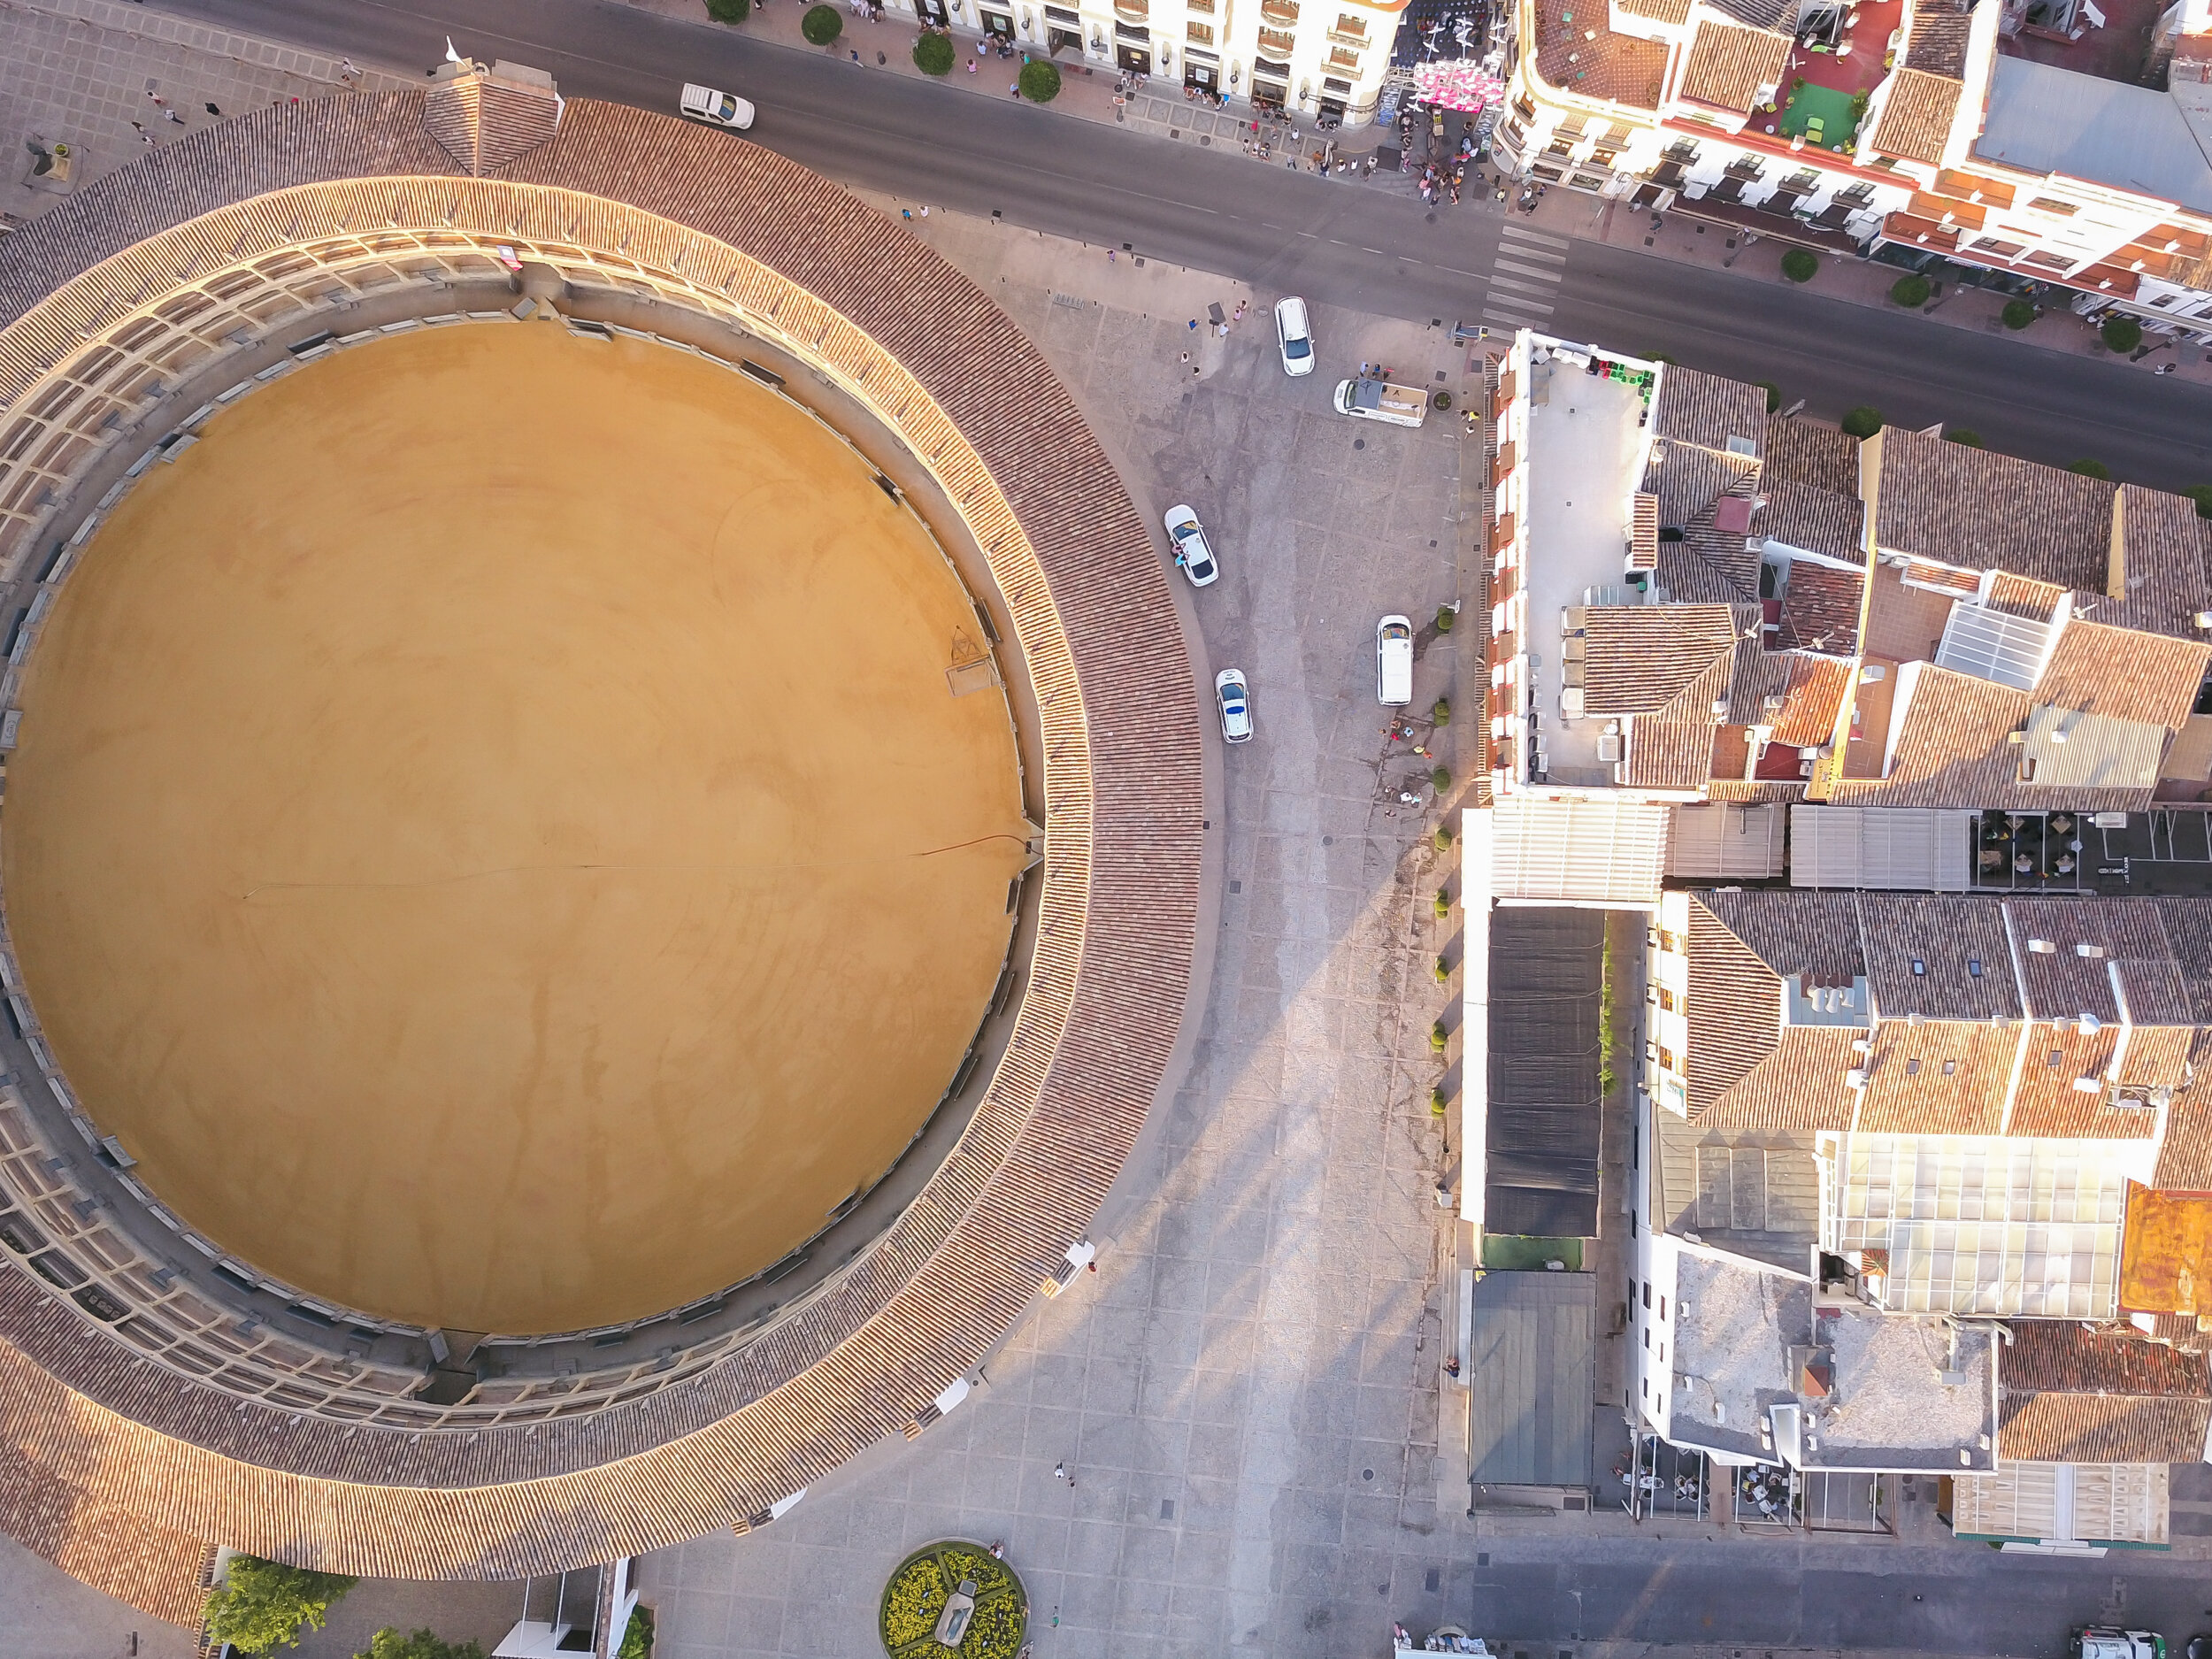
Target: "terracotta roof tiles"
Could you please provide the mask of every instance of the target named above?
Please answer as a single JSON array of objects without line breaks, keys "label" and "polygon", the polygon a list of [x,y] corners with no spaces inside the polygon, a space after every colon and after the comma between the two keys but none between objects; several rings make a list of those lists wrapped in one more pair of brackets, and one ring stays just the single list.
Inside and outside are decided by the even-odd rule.
[{"label": "terracotta roof tiles", "polygon": [[1932,1019],[1917,1026],[1887,1017],[1872,1036],[1864,1064],[1870,1077],[1855,1127],[1861,1132],[1905,1134],[1994,1135],[2001,1132],[2006,1095],[2021,1040],[2020,1027],[2001,1028],[1959,1018]]},{"label": "terracotta roof tiles", "polygon": [[[1709,18],[1699,22],[1686,55],[1677,89],[1680,98],[1747,114],[1778,86],[1793,46],[1792,37],[1763,29],[1745,27]],[[1755,437],[1755,426],[1745,433]]]},{"label": "terracotta roof tiles", "polygon": [[1875,1008],[1886,1021],[1917,1014],[1930,1020],[1986,1021],[1998,1015],[2016,1021],[2024,1017],[2001,915],[1994,902],[1961,896],[1932,896],[1869,892],[1858,898],[1869,976]]},{"label": "terracotta roof tiles", "polygon": [[2202,1462],[2206,1457],[2208,1428],[2212,1428],[2212,1404],[2200,1400],[2053,1394],[2016,1396],[2008,1390],[2000,1409],[1999,1455],[2008,1461],[2087,1463],[2162,1463]]},{"label": "terracotta roof tiles", "polygon": [[1726,703],[1732,655],[1725,651],[1713,657],[1706,669],[1660,709],[1634,715],[1630,722],[1623,780],[1629,787],[1675,791],[1696,791],[1711,777],[1715,729],[1722,723],[1713,711],[1715,703]]},{"label": "terracotta roof tiles", "polygon": [[2212,664],[2212,647],[2193,640],[2140,633],[2075,617],[2061,631],[2033,693],[2035,703],[2175,729],[2185,723]]},{"label": "terracotta roof tiles", "polygon": [[[1648,427],[1655,439],[1690,444],[1716,452],[1726,452],[1730,437],[1743,437],[1754,445],[1753,461],[1768,426],[1764,388],[1671,364],[1662,365],[1651,406]],[[1716,27],[1730,36],[1757,33],[1707,21],[1700,26],[1699,39]]]},{"label": "terracotta roof tiles", "polygon": [[1855,495],[1843,495],[1808,485],[1763,479],[1761,488],[1762,504],[1754,523],[1753,534],[1804,551],[1856,560],[1863,555],[1863,503]]},{"label": "terracotta roof tiles", "polygon": [[1589,715],[1642,714],[1663,708],[1721,657],[1730,652],[1747,623],[1744,614],[1724,604],[1593,606],[1585,611],[1584,707]]},{"label": "terracotta roof tiles", "polygon": [[2212,522],[2200,517],[2193,500],[2131,485],[2122,485],[2117,499],[2122,534],[2119,581],[2124,590],[2119,597],[2106,599],[2094,613],[2098,621],[2197,641],[2205,637],[2194,618],[2212,605],[2208,591],[2207,546]]},{"label": "terracotta roof tiles", "polygon": [[1891,426],[1881,433],[1874,540],[1883,550],[1916,554],[1970,570],[2001,569],[2072,589],[2101,591],[2108,573],[2113,506],[2118,485]]},{"label": "terracotta roof tiles", "polygon": [[1882,154],[1933,164],[1941,163],[1963,90],[1960,81],[1908,67],[1895,70],[1891,88],[1870,142],[1873,150]]},{"label": "terracotta roof tiles", "polygon": [[1911,10],[1904,66],[1935,76],[1956,81],[1963,78],[1966,50],[1972,21],[1970,12],[1960,11],[1940,0],[1916,0]]},{"label": "terracotta roof tiles", "polygon": [[1845,1083],[1848,1072],[1861,1063],[1852,1042],[1864,1034],[1854,1026],[1793,1026],[1784,1028],[1773,1050],[1716,1094],[1695,1118],[1700,1126],[1747,1130],[1847,1131],[1852,1127],[1859,1097]]},{"label": "terracotta roof tiles", "polygon": [[[2039,1019],[2070,1020],[2086,1013],[2108,1025],[2119,1023],[2124,1013],[2112,987],[2116,973],[2124,994],[2127,1014],[2136,1025],[2190,1024],[2191,1000],[2169,940],[2159,899],[2110,897],[2074,899],[2013,898],[2002,906],[2020,949],[2021,973],[2028,997],[2027,1016]],[[2031,941],[2055,947],[2048,951],[2032,949]]]},{"label": "terracotta roof tiles", "polygon": [[1786,648],[1849,657],[1856,652],[1865,584],[1863,572],[1839,570],[1808,560],[1793,561],[1782,598],[1781,630],[1778,642]]},{"label": "terracotta roof tiles", "polygon": [[1781,989],[1779,976],[1724,922],[1711,913],[1705,901],[1720,895],[1699,895],[1690,902],[1687,947],[1690,966],[1686,1016],[1688,1025],[1686,1071],[1688,1115],[1694,1119],[1776,1050],[1780,1035]]}]

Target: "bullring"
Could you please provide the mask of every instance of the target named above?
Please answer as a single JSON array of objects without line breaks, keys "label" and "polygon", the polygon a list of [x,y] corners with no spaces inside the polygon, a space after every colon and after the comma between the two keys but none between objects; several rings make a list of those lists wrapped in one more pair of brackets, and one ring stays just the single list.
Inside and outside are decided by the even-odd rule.
[{"label": "bullring", "polygon": [[174,1618],[179,1569],[212,1541],[335,1570],[404,1577],[511,1576],[638,1553],[720,1526],[746,1527],[856,1451],[926,1424],[1079,1241],[1167,1073],[1190,979],[1203,830],[1192,675],[1157,554],[1111,467],[1041,358],[979,291],[886,220],[801,168],[739,141],[642,112],[572,99],[554,118],[527,84],[477,72],[421,93],[353,94],[222,124],[113,174],[9,240],[0,285],[0,551],[17,610],[5,739],[35,752],[40,655],[153,466],[179,475],[260,399],[390,351],[528,327],[565,349],[680,353],[748,396],[783,400],[826,426],[941,548],[976,604],[973,667],[1003,681],[1023,766],[1009,955],[970,1049],[910,1151],[819,1233],[765,1271],[687,1302],[582,1330],[460,1333],[352,1307],[227,1251],[139,1171],[39,1023],[40,969],[12,933],[0,956],[19,1037],[1,1041],[14,1077],[0,1110],[0,1526],[84,1578]]}]

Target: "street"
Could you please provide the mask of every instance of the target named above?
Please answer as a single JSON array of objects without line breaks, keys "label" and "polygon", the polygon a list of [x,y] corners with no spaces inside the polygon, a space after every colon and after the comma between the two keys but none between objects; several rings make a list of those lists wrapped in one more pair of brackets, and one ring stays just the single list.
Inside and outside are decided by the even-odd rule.
[{"label": "street", "polygon": [[[1431,210],[1395,189],[1315,176],[857,66],[842,56],[785,49],[733,29],[678,22],[605,0],[443,0],[434,10],[359,0],[163,0],[178,13],[395,66],[436,64],[449,35],[462,52],[530,63],[553,72],[565,92],[672,111],[680,82],[703,78],[741,89],[761,110],[754,138],[842,181],[1101,246],[1112,246],[1327,304],[1425,323],[1479,320],[1509,215],[1490,204]],[[2212,480],[2212,388],[1997,337],[1934,326],[1910,312],[1868,308],[1747,277],[1585,241],[1573,244],[1548,324],[1555,334],[1675,359],[1741,380],[1773,381],[1821,418],[1867,403],[1902,426],[1946,421],[1978,431],[1993,449],[2059,465],[2093,454],[2123,480],[2172,488]],[[867,37],[903,52],[909,32],[887,21]]]}]

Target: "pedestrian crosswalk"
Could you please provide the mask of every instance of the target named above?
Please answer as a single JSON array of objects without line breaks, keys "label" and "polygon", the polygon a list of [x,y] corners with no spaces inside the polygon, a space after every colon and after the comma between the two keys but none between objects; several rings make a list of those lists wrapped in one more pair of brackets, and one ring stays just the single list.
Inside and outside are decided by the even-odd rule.
[{"label": "pedestrian crosswalk", "polygon": [[1556,309],[1551,302],[1556,297],[1571,244],[1565,239],[1509,224],[1502,227],[1501,240],[1489,278],[1482,316],[1487,321],[1539,327]]}]

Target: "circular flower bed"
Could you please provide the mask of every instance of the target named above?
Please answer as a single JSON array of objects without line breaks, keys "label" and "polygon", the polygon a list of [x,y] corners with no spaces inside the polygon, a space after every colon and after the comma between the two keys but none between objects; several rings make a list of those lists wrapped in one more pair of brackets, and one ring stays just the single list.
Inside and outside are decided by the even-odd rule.
[{"label": "circular flower bed", "polygon": [[[1025,1635],[1027,1608],[1025,1591],[1014,1571],[983,1547],[960,1540],[944,1540],[924,1547],[904,1560],[886,1584],[879,1607],[879,1632],[886,1652],[895,1659],[941,1659],[956,1653],[962,1659],[1016,1659]],[[975,1583],[973,1616],[956,1647],[937,1642],[934,1632],[947,1602],[964,1580]]]}]

